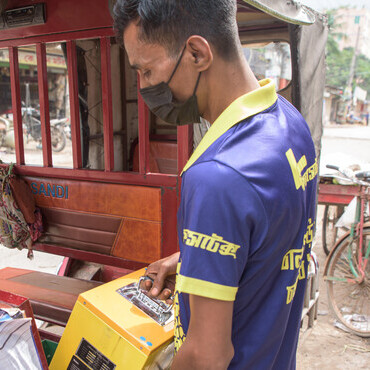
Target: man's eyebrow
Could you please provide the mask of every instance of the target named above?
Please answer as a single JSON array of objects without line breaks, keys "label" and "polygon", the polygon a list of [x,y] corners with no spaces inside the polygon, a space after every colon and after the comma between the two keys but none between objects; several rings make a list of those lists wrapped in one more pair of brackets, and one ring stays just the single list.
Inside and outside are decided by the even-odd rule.
[{"label": "man's eyebrow", "polygon": [[130,66],[131,68],[135,70],[139,70],[140,68],[140,66],[136,64],[134,64]]}]

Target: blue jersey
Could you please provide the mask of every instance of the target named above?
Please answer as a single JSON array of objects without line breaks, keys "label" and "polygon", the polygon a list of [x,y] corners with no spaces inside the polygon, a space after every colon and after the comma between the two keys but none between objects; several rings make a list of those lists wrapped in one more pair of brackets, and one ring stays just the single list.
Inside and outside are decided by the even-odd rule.
[{"label": "blue jersey", "polygon": [[175,309],[176,313],[175,334],[175,346],[177,351],[185,339],[190,319],[189,294],[234,302],[232,337],[235,354],[229,369],[294,369],[296,352],[307,272],[313,235],[318,167],[313,144],[308,126],[298,111],[288,102],[276,94],[274,84],[268,80],[262,80],[260,88],[239,98],[226,109],[214,123],[189,161],[183,172],[181,202],[178,214],[178,230],[180,246],[180,255],[176,285]]}]

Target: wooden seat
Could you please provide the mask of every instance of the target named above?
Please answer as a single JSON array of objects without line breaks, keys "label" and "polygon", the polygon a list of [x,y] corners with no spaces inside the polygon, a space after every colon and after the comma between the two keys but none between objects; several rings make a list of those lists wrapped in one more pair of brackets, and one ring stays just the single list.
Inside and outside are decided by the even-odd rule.
[{"label": "wooden seat", "polygon": [[100,282],[83,280],[23,269],[13,268],[5,268],[0,270],[0,285],[2,290],[6,291],[26,297],[30,300],[35,317],[38,319],[65,326],[72,311],[74,305],[80,293],[92,289],[101,284]]}]

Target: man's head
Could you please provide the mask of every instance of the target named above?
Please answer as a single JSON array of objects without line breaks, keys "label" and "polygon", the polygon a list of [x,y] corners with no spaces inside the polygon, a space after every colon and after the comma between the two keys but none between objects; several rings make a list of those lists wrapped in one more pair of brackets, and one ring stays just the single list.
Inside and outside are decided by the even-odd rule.
[{"label": "man's head", "polygon": [[[115,26],[119,38],[124,44],[131,66],[139,72],[141,88],[157,87],[161,83],[167,83],[176,104],[189,102],[196,92],[196,104],[200,115],[209,120],[216,116],[218,112],[210,106],[211,102],[219,106],[218,110],[222,110],[229,101],[225,102],[223,90],[229,90],[227,98],[231,100],[232,96],[227,85],[231,83],[230,77],[235,79],[234,83],[230,88],[235,91],[235,81],[240,81],[236,75],[243,69],[236,65],[236,61],[240,59],[242,55],[236,20],[236,0],[117,0],[114,10]],[[166,95],[161,89],[153,94]],[[189,110],[185,104],[184,109]]]},{"label": "man's head", "polygon": [[179,54],[188,38],[193,35],[201,36],[211,44],[219,55],[225,59],[232,59],[237,51],[238,36],[236,22],[236,0],[117,0],[114,10],[115,20],[115,26],[120,40],[130,23],[135,22],[139,28],[139,37],[141,41],[150,44],[159,44],[166,48],[169,55],[175,57]]}]

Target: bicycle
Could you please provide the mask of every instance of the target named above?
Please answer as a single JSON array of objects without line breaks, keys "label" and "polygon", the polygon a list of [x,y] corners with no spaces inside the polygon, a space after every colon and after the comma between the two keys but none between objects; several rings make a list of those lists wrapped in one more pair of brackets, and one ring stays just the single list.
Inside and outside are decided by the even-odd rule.
[{"label": "bicycle", "polygon": [[343,233],[347,231],[344,227],[339,229],[335,226],[337,222],[342,215],[344,211],[345,207],[344,205],[325,205],[323,217],[322,228],[322,244],[325,254],[328,256],[332,248],[337,241],[339,237],[343,235]]},{"label": "bicycle", "polygon": [[355,220],[351,227],[351,229],[338,240],[329,255],[326,261],[324,273],[324,279],[326,283],[329,303],[337,319],[351,332],[362,337],[370,337],[370,264],[368,264],[368,260],[370,253],[370,222],[364,222],[366,213],[365,207],[369,207],[370,202],[370,171],[357,172],[355,176],[351,177],[340,171],[338,167],[328,165],[327,167],[339,171],[344,177],[334,176],[340,179],[347,179],[358,185],[359,189],[357,199]]}]

